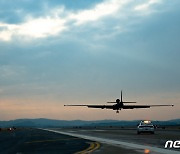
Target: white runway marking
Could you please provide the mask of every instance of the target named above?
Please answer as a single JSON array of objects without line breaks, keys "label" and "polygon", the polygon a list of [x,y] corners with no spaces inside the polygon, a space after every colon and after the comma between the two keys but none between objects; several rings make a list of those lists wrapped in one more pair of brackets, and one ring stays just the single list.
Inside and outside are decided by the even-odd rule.
[{"label": "white runway marking", "polygon": [[147,149],[151,151],[160,153],[165,154],[180,154],[180,152],[167,149],[164,149],[156,147],[149,146],[143,145],[133,143],[123,142],[125,141],[120,141],[109,139],[102,138],[98,137],[94,137],[90,136],[77,134],[73,133],[66,132],[53,130],[47,129],[41,129],[44,130],[48,131],[62,134],[76,137],[90,140],[97,141],[102,143],[111,144],[109,145],[114,145],[122,147],[124,146],[127,147],[135,148],[137,151],[137,149],[141,149],[143,150]]},{"label": "white runway marking", "polygon": [[93,131],[100,132],[105,131],[107,130],[91,130]]}]

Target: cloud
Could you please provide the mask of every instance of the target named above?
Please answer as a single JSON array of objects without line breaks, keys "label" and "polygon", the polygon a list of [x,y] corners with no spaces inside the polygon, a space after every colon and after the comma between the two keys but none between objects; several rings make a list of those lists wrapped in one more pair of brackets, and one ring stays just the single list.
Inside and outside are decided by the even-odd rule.
[{"label": "cloud", "polygon": [[70,19],[72,19],[76,20],[76,24],[79,25],[89,22],[95,21],[99,20],[99,19],[107,16],[112,15],[118,12],[120,8],[121,8],[126,4],[131,1],[127,0],[125,1],[119,0],[114,0],[108,1],[106,0],[105,2],[98,4],[93,8],[88,10],[79,11],[79,12],[75,14],[71,14],[70,17]]},{"label": "cloud", "polygon": [[161,3],[161,0],[150,0],[146,2],[147,3],[140,4],[136,6],[135,7],[134,9],[138,11],[144,11],[144,12],[149,10],[152,5],[156,4]]},{"label": "cloud", "polygon": [[[64,32],[70,32],[74,28],[81,28],[81,26],[86,25],[88,29],[90,25],[94,25],[94,24],[98,25],[99,22],[103,21],[107,23],[110,22],[114,22],[112,19],[116,20],[117,25],[113,26],[112,31],[117,31],[121,32],[125,29],[123,25],[127,25],[127,17],[131,16],[137,17],[137,11],[144,11],[143,14],[150,10],[150,6],[160,2],[159,0],[151,0],[143,4],[138,1],[138,3],[132,3],[132,0],[106,0],[100,3],[99,3],[88,9],[80,10],[72,11],[74,10],[69,10],[63,6],[60,6],[55,8],[51,8],[46,12],[44,12],[44,16],[35,17],[30,14],[24,14],[24,21],[20,23],[12,24],[13,23],[0,22],[0,40],[5,41],[11,41],[15,37],[29,38],[33,39],[42,38],[46,38],[46,37],[59,35]],[[101,30],[101,23],[98,28]],[[121,27],[119,29],[113,27]],[[129,20],[128,22],[133,22]],[[22,10],[19,12],[23,12]],[[15,11],[18,12],[20,11]],[[108,28],[110,27],[105,27]]]},{"label": "cloud", "polygon": [[60,19],[52,18],[46,17],[48,18],[43,18],[33,19],[26,22],[22,24],[17,25],[13,24],[8,24],[0,23],[0,24],[1,27],[5,27],[6,29],[1,31],[0,34],[0,39],[7,41],[11,40],[12,36],[26,36],[34,38],[41,38],[46,37],[50,35],[55,35],[65,30],[66,29],[65,22],[65,21]]},{"label": "cloud", "polygon": [[50,18],[46,17],[48,18],[44,18],[34,19],[29,21],[24,24],[20,25],[17,29],[17,32],[18,34],[32,37],[37,38],[45,37],[51,35],[55,35],[66,29],[65,24],[64,26],[65,21],[60,19],[52,18]]}]

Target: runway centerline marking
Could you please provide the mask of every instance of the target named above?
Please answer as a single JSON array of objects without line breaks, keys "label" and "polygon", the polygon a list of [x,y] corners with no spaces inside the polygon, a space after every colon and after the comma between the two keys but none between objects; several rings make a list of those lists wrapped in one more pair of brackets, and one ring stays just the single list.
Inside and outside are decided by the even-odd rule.
[{"label": "runway centerline marking", "polygon": [[75,137],[77,137],[90,140],[95,141],[102,143],[113,145],[120,146],[121,148],[125,148],[129,147],[137,149],[147,149],[151,151],[165,154],[179,154],[179,151],[175,151],[167,149],[164,149],[152,146],[143,145],[132,143],[116,140],[104,138],[88,136],[89,135],[83,135],[72,133],[65,132],[61,131],[46,129],[42,129],[40,130],[45,130],[51,132],[67,135]]}]

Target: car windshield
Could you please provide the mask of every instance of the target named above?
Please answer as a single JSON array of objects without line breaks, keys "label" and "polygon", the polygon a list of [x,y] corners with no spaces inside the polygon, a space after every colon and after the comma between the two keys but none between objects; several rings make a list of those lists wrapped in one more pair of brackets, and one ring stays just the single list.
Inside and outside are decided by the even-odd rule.
[{"label": "car windshield", "polygon": [[152,125],[151,121],[141,121],[140,125],[152,126],[153,124]]}]

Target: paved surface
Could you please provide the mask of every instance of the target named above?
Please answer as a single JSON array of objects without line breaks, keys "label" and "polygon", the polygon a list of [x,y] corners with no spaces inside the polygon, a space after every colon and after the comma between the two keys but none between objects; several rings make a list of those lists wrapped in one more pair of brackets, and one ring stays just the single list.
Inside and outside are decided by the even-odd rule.
[{"label": "paved surface", "polygon": [[68,154],[75,153],[80,151],[84,151],[84,150],[89,148],[90,147],[94,147],[89,150],[92,150],[97,147],[93,143],[93,142],[79,138],[74,137],[55,133],[45,131],[37,129],[18,129],[14,131],[8,131],[6,130],[0,131],[0,154]]},{"label": "paved surface", "polygon": [[[50,129],[42,129],[50,132],[54,132],[58,134],[63,134],[75,137],[86,139],[88,139],[95,142],[95,141],[99,141],[97,143],[101,142],[102,143],[100,147],[93,149],[95,150],[91,151],[91,153],[104,154],[111,154],[109,153],[114,154],[118,153],[127,154],[138,154],[143,152],[144,154],[144,149],[138,151],[128,147],[125,148],[121,146],[120,147],[115,145],[117,147],[114,147],[114,144],[110,144],[108,142],[105,142],[102,140],[94,137],[82,135],[79,135],[74,133],[70,133],[63,131],[56,130]],[[84,150],[86,151],[81,152],[81,154],[87,154],[88,150]],[[105,144],[107,143],[109,144]]]},{"label": "paved surface", "polygon": [[180,132],[177,128],[177,130],[160,130],[156,131],[155,135],[147,134],[136,135],[136,130],[127,130],[123,129],[119,130],[117,129],[113,130],[109,129],[108,130],[104,129],[73,129],[65,130],[60,129],[55,131],[61,131],[61,133],[63,133],[78,137],[81,137],[87,139],[93,140],[111,145],[119,145],[120,147],[124,146],[125,150],[127,147],[135,149],[137,152],[142,153],[180,153],[180,149],[164,149],[165,142],[168,140],[180,140]]},{"label": "paved surface", "polygon": [[[95,154],[107,154],[112,153],[110,154],[123,153],[129,154],[150,153],[150,154],[165,153],[160,151],[158,152],[147,148],[147,147],[154,148],[164,149],[164,144],[166,140],[180,140],[180,130],[167,131],[165,130],[157,131],[155,135],[147,134],[136,135],[136,130],[104,129],[57,129],[54,131],[60,131],[63,133],[67,133],[66,135],[61,134],[47,131],[38,129],[18,129],[14,131],[0,131],[0,154],[60,154],[69,154],[73,153],[80,154],[94,153]],[[176,151],[172,150],[167,153],[180,153],[179,149]],[[86,136],[85,138],[82,136]],[[74,136],[72,135],[77,134]]]}]

